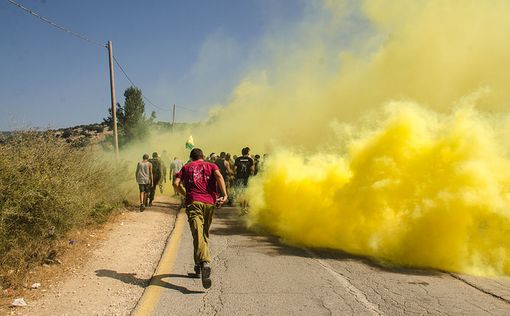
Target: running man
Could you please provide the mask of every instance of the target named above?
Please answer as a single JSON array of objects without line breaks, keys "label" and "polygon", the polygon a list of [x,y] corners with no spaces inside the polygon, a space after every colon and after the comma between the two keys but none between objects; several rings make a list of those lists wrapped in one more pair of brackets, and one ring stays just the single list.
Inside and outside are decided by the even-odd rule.
[{"label": "running man", "polygon": [[135,177],[139,186],[140,206],[140,212],[143,212],[145,208],[152,183],[153,180],[152,175],[152,164],[148,161],[149,155],[144,153],[142,162],[138,162],[135,174]]},{"label": "running man", "polygon": [[[204,156],[202,150],[198,148],[193,148],[190,153],[191,162],[187,164],[177,173],[176,178],[173,184],[176,191],[186,196],[185,205],[191,232],[193,237],[194,257],[194,268],[196,275],[200,274],[204,288],[209,288],[212,282],[210,278],[211,270],[210,264],[211,258],[209,247],[209,229],[212,222],[215,206],[220,207],[228,198],[224,180],[218,168],[215,164],[204,161]],[[221,197],[217,197],[217,187],[219,187],[221,192]]]}]

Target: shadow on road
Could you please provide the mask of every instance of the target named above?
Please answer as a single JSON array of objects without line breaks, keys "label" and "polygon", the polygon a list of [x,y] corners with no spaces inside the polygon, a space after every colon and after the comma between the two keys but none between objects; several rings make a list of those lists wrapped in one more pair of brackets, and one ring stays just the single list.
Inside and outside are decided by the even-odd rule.
[{"label": "shadow on road", "polygon": [[120,273],[116,271],[107,269],[95,270],[96,276],[101,277],[105,277],[119,280],[127,284],[130,284],[145,288],[149,285],[158,286],[178,291],[184,294],[202,294],[206,292],[202,291],[196,291],[190,290],[185,287],[173,284],[163,279],[180,278],[197,278],[192,272],[187,275],[175,274],[168,274],[154,275],[151,279],[147,279],[141,278],[136,277],[136,273]]},{"label": "shadow on road", "polygon": [[303,248],[283,244],[279,238],[259,229],[250,230],[244,224],[244,218],[236,208],[223,208],[215,212],[213,223],[210,232],[211,235],[238,235],[248,237],[253,243],[253,245],[262,250],[266,254],[272,256],[280,255],[295,256],[319,259],[332,259],[340,261],[354,261],[361,262],[366,265],[382,271],[402,274],[413,275],[440,276],[442,272],[437,270],[396,267],[365,256],[354,255],[340,250],[332,249],[313,249],[313,252]]}]

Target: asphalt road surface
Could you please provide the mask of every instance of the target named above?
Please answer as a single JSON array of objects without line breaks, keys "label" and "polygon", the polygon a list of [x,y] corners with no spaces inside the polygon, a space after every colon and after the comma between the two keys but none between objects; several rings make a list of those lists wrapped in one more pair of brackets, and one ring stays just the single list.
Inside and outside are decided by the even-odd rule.
[{"label": "asphalt road surface", "polygon": [[366,315],[510,315],[510,278],[479,278],[427,270],[391,269],[380,266],[370,260],[335,251],[311,250],[287,246],[274,237],[252,232],[244,228],[238,210],[231,208],[223,208],[217,211],[211,228],[212,272],[212,287],[206,291],[202,286],[200,279],[193,278],[192,240],[185,214],[181,214],[167,246],[167,251],[134,314],[137,315]]}]

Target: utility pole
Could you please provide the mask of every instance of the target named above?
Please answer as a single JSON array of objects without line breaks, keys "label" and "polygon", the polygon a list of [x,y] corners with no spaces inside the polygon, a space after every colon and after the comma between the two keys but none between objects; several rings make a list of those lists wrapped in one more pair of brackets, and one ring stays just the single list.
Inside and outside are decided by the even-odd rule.
[{"label": "utility pole", "polygon": [[172,128],[171,126],[172,135],[174,131],[175,115],[175,103],[173,106],[172,124]]},{"label": "utility pole", "polygon": [[119,157],[118,136],[117,128],[116,109],[115,85],[114,82],[114,68],[113,61],[112,46],[112,42],[108,41],[109,64],[110,76],[111,98],[112,113],[114,134],[114,141],[115,153],[117,162],[119,161]]}]

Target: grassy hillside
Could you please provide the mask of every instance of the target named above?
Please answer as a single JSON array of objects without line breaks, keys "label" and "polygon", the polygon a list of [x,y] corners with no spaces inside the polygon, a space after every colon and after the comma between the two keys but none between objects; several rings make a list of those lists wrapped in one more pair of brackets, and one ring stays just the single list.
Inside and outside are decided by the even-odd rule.
[{"label": "grassy hillside", "polygon": [[74,132],[79,128],[73,128],[70,136],[64,137],[65,129],[60,135],[54,131],[44,132],[28,132],[10,133],[0,143],[0,286],[6,287],[13,283],[31,267],[42,263],[50,256],[54,255],[54,247],[58,241],[66,237],[67,233],[74,229],[106,221],[116,206],[121,205],[128,193],[126,182],[126,168],[104,158],[100,149],[96,146],[84,146],[82,140],[79,146],[75,139],[89,138],[88,144],[95,138],[83,135],[89,131],[82,128],[81,137],[77,137]]}]

